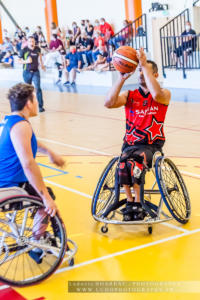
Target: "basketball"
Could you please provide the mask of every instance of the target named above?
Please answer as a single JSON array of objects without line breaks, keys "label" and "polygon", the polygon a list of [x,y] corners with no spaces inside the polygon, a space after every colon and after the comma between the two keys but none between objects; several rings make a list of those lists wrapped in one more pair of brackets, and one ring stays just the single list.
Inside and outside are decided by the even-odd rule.
[{"label": "basketball", "polygon": [[121,46],[115,51],[112,60],[113,64],[116,70],[122,73],[129,73],[135,71],[135,70],[137,67],[139,62],[137,56],[137,51],[133,48],[129,46]]}]

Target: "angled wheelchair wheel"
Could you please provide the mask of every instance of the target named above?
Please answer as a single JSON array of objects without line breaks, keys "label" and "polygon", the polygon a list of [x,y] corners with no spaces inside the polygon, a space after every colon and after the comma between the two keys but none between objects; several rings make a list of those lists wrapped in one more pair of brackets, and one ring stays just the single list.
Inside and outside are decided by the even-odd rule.
[{"label": "angled wheelchair wheel", "polygon": [[[43,213],[43,204],[38,198],[29,196],[15,196],[17,197],[12,197],[0,203],[0,281],[10,285],[21,287],[32,285],[40,282],[49,277],[59,266],[65,254],[66,246],[66,232],[61,218],[57,215],[52,218]],[[42,225],[38,227],[38,224],[45,224],[45,228],[42,232]]]},{"label": "angled wheelchair wheel", "polygon": [[95,215],[99,217],[103,214],[108,206],[114,202],[115,198],[115,174],[119,159],[119,157],[114,157],[108,164],[102,173],[100,178],[97,184],[93,197],[91,210],[93,216]]},{"label": "angled wheelchair wheel", "polygon": [[188,222],[191,212],[191,206],[188,192],[186,186],[182,177],[179,171],[173,162],[168,158],[163,157],[159,157],[156,161],[155,168],[157,182],[163,199],[169,211],[174,218],[180,223],[185,224]]}]

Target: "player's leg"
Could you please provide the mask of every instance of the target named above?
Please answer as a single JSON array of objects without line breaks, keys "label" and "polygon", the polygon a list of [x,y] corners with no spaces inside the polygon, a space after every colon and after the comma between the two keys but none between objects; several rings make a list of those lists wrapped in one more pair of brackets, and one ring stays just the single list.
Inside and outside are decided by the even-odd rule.
[{"label": "player's leg", "polygon": [[72,80],[71,84],[74,85],[76,80],[76,67],[75,67],[73,68],[72,68],[71,72],[72,76]]},{"label": "player's leg", "polygon": [[39,111],[42,112],[44,111],[43,104],[43,98],[41,86],[40,79],[40,72],[38,71],[36,72],[35,73],[34,71],[32,80],[33,82],[36,90],[36,94],[39,105]]}]

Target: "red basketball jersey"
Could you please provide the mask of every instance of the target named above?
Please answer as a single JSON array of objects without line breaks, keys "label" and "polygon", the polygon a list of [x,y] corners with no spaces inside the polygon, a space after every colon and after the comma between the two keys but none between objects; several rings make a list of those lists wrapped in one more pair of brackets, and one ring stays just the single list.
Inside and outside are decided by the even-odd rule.
[{"label": "red basketball jersey", "polygon": [[162,147],[165,141],[165,137],[163,129],[165,118],[168,106],[155,101],[150,93],[145,95],[142,89],[140,88],[133,91],[129,91],[127,102],[125,107],[126,119],[126,133],[124,139],[129,145],[146,144],[161,146]]}]

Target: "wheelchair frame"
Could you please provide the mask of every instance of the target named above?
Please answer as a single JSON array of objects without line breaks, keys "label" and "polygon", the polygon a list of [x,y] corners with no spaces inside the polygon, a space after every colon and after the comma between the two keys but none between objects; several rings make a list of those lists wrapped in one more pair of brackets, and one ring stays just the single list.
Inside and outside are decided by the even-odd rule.
[{"label": "wheelchair frame", "polygon": [[[147,171],[152,171],[156,179],[155,180],[152,189],[148,189],[144,190],[144,184],[141,184],[140,189],[140,201],[143,207],[149,215],[144,220],[138,221],[123,221],[114,219],[116,214],[123,215],[118,209],[125,204],[125,200],[121,200],[115,201],[111,204],[115,195],[110,198],[108,203],[103,209],[105,215],[105,211],[109,211],[110,206],[110,211],[106,217],[99,216],[93,213],[93,207],[92,210],[92,214],[94,219],[99,222],[104,223],[100,230],[104,233],[108,232],[108,224],[123,225],[145,225],[148,227],[148,231],[151,235],[153,229],[152,225],[165,222],[173,220],[173,216],[170,216],[163,211],[164,197],[163,192],[161,192],[160,187],[158,183],[158,178],[154,168],[156,164],[157,159],[161,158],[165,159],[164,155],[160,152],[156,152],[153,157],[152,164],[152,168],[150,169],[145,165],[145,170],[144,177]],[[152,204],[151,202],[143,200],[145,195],[151,195],[154,194],[161,194],[160,200],[158,205]],[[98,183],[95,192],[93,196],[93,203],[95,198],[95,195],[98,190],[100,183]],[[123,188],[119,188],[119,194],[126,194]],[[151,204],[154,209],[154,212],[150,211],[147,204]],[[155,190],[156,183],[159,189]],[[107,217],[112,211],[112,215],[108,218]],[[102,174],[103,175],[106,170],[106,168]],[[132,191],[133,197],[134,195],[134,191]],[[108,168],[109,164],[107,167]],[[106,176],[104,179],[105,180]],[[113,210],[112,208],[113,205]]]},{"label": "wheelchair frame", "polygon": [[[0,204],[0,212],[5,212],[7,220],[0,218],[0,231],[2,234],[0,237],[0,255],[4,255],[0,262],[0,266],[9,261],[18,257],[23,254],[27,253],[33,249],[38,248],[44,250],[44,253],[50,253],[59,259],[57,267],[64,261],[68,261],[69,266],[74,266],[74,257],[78,249],[76,243],[70,239],[66,238],[66,230],[64,225],[61,219],[57,216],[63,224],[64,241],[66,242],[65,250],[64,250],[61,255],[60,251],[61,249],[54,246],[30,239],[24,235],[25,231],[28,232],[32,232],[32,228],[27,227],[27,220],[29,212],[32,209],[40,202],[41,205],[42,203],[41,199],[33,196],[28,195],[27,192],[20,188],[10,188],[0,189],[0,194],[1,199]],[[19,209],[12,210],[8,207],[9,201],[16,200],[16,203],[22,203],[21,209],[24,209],[24,215],[20,226],[15,223],[17,212],[21,210]],[[6,245],[5,241],[8,237],[12,238],[16,243],[14,247],[10,248]],[[30,201],[35,202],[35,206],[33,202],[32,204],[23,207],[23,201]],[[7,225],[10,230],[10,233],[1,228],[1,224]],[[17,253],[10,254],[13,250],[18,248],[18,247],[23,249],[17,250]],[[3,204],[8,209],[8,213],[6,215],[6,210],[2,209]],[[20,286],[27,286],[26,282],[22,282]],[[71,250],[68,244],[73,247]],[[4,197],[9,193],[9,197]],[[0,280],[4,281],[3,276]],[[3,199],[1,196],[3,194]]]}]

